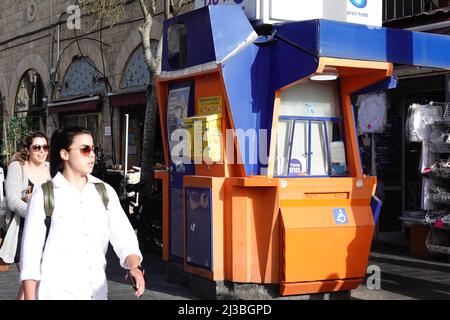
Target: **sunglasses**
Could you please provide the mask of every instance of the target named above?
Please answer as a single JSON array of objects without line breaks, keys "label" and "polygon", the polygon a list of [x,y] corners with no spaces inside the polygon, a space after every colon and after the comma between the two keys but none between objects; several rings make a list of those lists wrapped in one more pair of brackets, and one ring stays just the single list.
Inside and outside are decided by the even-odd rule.
[{"label": "sunglasses", "polygon": [[81,147],[75,148],[70,148],[66,150],[76,150],[78,149],[80,151],[81,155],[85,156],[85,157],[89,156],[92,151],[93,151],[96,156],[98,153],[98,147],[93,145],[94,146],[84,145],[79,146]]},{"label": "sunglasses", "polygon": [[34,152],[38,152],[42,149],[44,152],[48,152],[49,150],[49,145],[45,144],[45,145],[34,144],[36,145],[31,145],[31,150]]}]

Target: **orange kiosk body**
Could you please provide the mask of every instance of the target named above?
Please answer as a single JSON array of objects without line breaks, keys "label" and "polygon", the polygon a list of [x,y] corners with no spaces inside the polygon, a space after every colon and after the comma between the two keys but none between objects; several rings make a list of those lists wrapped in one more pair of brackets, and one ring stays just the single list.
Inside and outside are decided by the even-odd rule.
[{"label": "orange kiosk body", "polygon": [[[371,56],[355,49],[363,45],[350,38],[366,37],[376,42],[383,27],[373,31],[363,26],[320,20],[278,26],[276,36],[258,37],[239,7],[217,6],[203,8],[167,21],[164,26],[163,71],[157,82],[159,111],[167,171],[157,172],[154,177],[163,181],[163,259],[171,263],[182,263],[185,272],[214,281],[278,285],[281,296],[348,290],[356,288],[365,276],[374,228],[374,207],[381,205],[373,200],[377,178],[362,174],[351,94],[375,84],[392,83],[392,63],[380,53],[379,61]],[[188,141],[190,161],[174,161],[172,156],[180,154],[176,143]],[[263,141],[247,132],[252,128],[267,135],[265,147],[251,147],[252,139]],[[330,70],[339,77],[335,81],[311,81],[313,75],[327,75]],[[354,32],[348,37],[335,37],[335,26]],[[267,161],[250,162],[253,153],[265,153]],[[183,129],[190,134],[181,139],[174,137],[177,129]],[[167,38],[172,32],[179,35],[179,42]],[[303,44],[300,35],[310,34]],[[344,50],[349,42],[356,48]],[[370,43],[385,48],[384,44]]]}]

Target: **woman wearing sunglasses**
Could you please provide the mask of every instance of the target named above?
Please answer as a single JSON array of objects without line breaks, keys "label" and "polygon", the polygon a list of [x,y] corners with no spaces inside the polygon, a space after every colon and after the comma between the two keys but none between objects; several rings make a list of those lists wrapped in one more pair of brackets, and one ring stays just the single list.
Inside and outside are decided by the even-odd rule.
[{"label": "woman wearing sunglasses", "polygon": [[105,273],[106,261],[105,256],[110,242],[120,261],[121,266],[128,270],[135,283],[135,296],[141,296],[145,288],[143,270],[140,265],[142,257],[134,231],[120,204],[117,194],[112,187],[104,183],[109,199],[106,210],[101,195],[97,192],[95,184],[103,182],[90,174],[93,169],[95,161],[95,149],[91,132],[79,127],[59,129],[53,134],[50,159],[52,180],[54,195],[54,207],[47,239],[45,222],[44,195],[42,188],[36,190],[30,202],[25,223],[21,257],[21,272],[20,277],[25,290],[25,299],[54,299],[63,300],[67,299],[88,300],[107,299],[107,281]]},{"label": "woman wearing sunglasses", "polygon": [[[39,186],[50,179],[50,175],[49,164],[46,160],[48,156],[49,148],[47,136],[40,132],[36,132],[24,138],[22,142],[22,150],[14,155],[8,167],[7,176],[5,184],[6,198],[7,207],[6,212],[6,219],[9,225],[5,241],[0,250],[0,258],[7,263],[19,263],[21,241],[25,217],[28,203],[30,199],[33,189]],[[22,286],[16,298],[20,300],[25,299]]]}]

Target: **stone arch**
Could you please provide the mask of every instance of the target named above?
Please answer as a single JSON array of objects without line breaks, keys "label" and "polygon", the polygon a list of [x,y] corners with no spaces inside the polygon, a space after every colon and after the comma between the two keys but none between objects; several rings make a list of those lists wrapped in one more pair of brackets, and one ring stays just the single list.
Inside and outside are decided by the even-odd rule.
[{"label": "stone arch", "polygon": [[3,73],[3,72],[0,71],[0,93],[5,99],[8,95],[8,89],[6,79]]},{"label": "stone arch", "polygon": [[120,89],[120,83],[122,78],[122,74],[125,67],[132,53],[136,50],[138,46],[142,44],[142,39],[140,34],[137,28],[132,30],[130,34],[123,44],[120,50],[116,60],[114,72],[113,77],[114,75],[114,85],[116,89]]},{"label": "stone arch", "polygon": [[[103,72],[103,63],[102,58],[101,51],[97,42],[94,45],[92,40],[84,40],[81,38],[79,42],[83,55],[88,58],[94,65],[97,69]],[[58,73],[59,77],[59,81],[62,81],[68,69],[72,63],[75,57],[80,57],[81,54],[76,43],[73,43],[63,54],[59,63]],[[105,57],[104,61],[105,65],[105,73],[106,75],[110,74],[105,52]],[[59,97],[59,92],[57,92],[54,98]]]},{"label": "stone arch", "polygon": [[34,69],[40,76],[44,85],[45,91],[47,96],[49,95],[50,83],[50,77],[49,70],[47,65],[42,57],[36,54],[30,54],[21,60],[21,61],[17,67],[12,79],[10,88],[9,93],[7,99],[7,111],[10,115],[14,113],[15,96],[20,82],[24,73],[30,69]]}]

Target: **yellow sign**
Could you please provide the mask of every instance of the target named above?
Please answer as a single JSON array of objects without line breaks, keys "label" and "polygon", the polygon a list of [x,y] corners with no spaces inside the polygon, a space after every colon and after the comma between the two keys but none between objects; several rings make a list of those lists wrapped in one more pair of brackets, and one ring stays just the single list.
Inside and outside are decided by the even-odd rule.
[{"label": "yellow sign", "polygon": [[198,102],[199,114],[200,115],[205,115],[209,114],[222,113],[222,96],[212,96],[210,97],[200,97]]},{"label": "yellow sign", "polygon": [[221,124],[221,115],[216,113],[211,115],[202,115],[185,118],[185,124],[190,134],[189,147],[195,163],[202,163],[202,161],[208,161],[217,162],[221,161],[222,153]]}]

